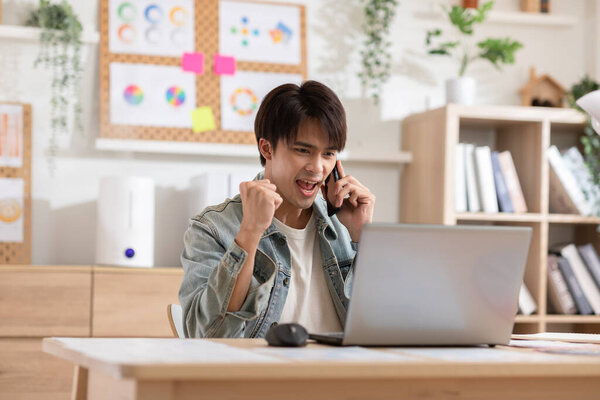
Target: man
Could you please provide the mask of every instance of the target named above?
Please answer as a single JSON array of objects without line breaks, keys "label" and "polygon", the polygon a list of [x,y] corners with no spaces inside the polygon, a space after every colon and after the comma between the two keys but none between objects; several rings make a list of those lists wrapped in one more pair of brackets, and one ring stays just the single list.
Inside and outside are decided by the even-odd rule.
[{"label": "man", "polygon": [[[184,275],[179,293],[186,337],[264,337],[270,326],[285,322],[296,322],[305,326],[309,332],[343,331],[352,277],[352,264],[363,224],[372,221],[375,196],[352,176],[346,175],[335,155],[344,148],[346,137],[346,121],[343,106],[335,94],[324,85],[314,81],[306,81],[301,86],[286,84],[273,89],[262,102],[255,121],[255,130],[263,171],[253,181],[241,183],[239,195],[216,206],[208,207],[192,219],[184,237],[185,246],[182,256]],[[337,162],[340,178],[337,182],[329,181],[325,193],[324,184]],[[327,203],[320,193],[327,196],[332,205],[342,209],[330,218],[327,213]]]}]

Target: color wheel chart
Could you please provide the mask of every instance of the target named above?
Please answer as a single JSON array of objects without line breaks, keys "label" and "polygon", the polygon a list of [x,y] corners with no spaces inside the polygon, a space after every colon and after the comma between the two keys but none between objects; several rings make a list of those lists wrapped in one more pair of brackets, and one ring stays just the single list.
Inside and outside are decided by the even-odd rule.
[{"label": "color wheel chart", "polygon": [[[0,102],[0,259],[0,264],[31,264],[31,106],[28,104]],[[19,141],[15,141],[9,137],[15,135],[14,129],[18,130]],[[11,124],[9,119],[18,115],[18,123]],[[19,162],[13,162],[16,154]]]},{"label": "color wheel chart", "polygon": [[[300,5],[251,1],[222,0],[100,0],[100,138],[244,144],[255,144],[253,120],[264,95],[275,85],[287,82],[299,83],[306,78],[306,26],[305,7]],[[197,109],[212,110],[215,130],[194,132],[191,114]],[[203,56],[203,72],[189,72],[182,69],[183,53]],[[216,64],[219,55],[235,59],[234,72],[219,72]]]}]

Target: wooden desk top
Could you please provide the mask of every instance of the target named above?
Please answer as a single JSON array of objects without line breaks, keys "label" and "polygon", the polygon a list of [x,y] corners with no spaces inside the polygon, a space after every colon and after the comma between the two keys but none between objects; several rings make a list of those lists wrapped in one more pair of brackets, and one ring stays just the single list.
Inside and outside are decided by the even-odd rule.
[{"label": "wooden desk top", "polygon": [[302,348],[279,348],[269,347],[264,339],[160,339],[138,338],[45,338],[43,344],[44,351],[89,369],[101,371],[117,378],[134,378],[143,380],[164,379],[218,380],[223,379],[259,379],[267,376],[271,379],[370,378],[462,378],[505,377],[600,377],[600,357],[542,353],[534,350],[500,346],[496,348],[478,347],[412,348],[406,347],[388,348],[332,347],[312,343]]}]

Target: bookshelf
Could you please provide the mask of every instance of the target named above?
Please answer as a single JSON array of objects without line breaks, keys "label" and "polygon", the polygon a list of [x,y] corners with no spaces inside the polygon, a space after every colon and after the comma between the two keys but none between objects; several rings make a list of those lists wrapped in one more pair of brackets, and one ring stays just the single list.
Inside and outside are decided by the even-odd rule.
[{"label": "bookshelf", "polygon": [[[546,265],[548,247],[559,242],[572,242],[578,245],[590,242],[600,251],[600,235],[597,231],[600,218],[577,215],[555,214],[549,212],[549,190],[550,172],[545,150],[554,144],[562,151],[572,146],[581,146],[579,140],[583,133],[584,115],[574,110],[563,108],[558,109],[538,107],[500,106],[464,106],[449,104],[444,107],[409,116],[403,121],[402,134],[402,150],[412,153],[412,162],[403,168],[400,209],[400,221],[407,223],[502,225],[528,226],[534,229],[524,279],[538,306],[537,314],[530,315],[518,315],[515,324],[515,333],[533,333],[547,331],[591,332],[600,333],[600,316],[556,315],[548,313]],[[454,181],[455,145],[460,142],[470,142],[479,146],[488,145],[493,150],[511,152],[528,208],[528,213],[456,213],[454,206]]]}]

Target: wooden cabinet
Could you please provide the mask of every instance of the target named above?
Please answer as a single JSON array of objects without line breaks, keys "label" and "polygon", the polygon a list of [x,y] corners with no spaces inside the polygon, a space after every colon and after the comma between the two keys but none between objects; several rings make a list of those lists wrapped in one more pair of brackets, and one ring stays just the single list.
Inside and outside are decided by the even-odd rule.
[{"label": "wooden cabinet", "polygon": [[166,313],[167,303],[178,303],[177,295],[183,274],[182,268],[153,268],[149,269],[81,266],[0,266],[0,400],[29,399],[70,399],[74,373],[73,365],[42,352],[42,338],[50,336],[83,336],[173,337]]},{"label": "wooden cabinet", "polygon": [[115,337],[171,337],[172,334],[166,311],[167,305],[171,303],[179,303],[178,296],[179,287],[181,283],[183,272],[182,268],[160,268],[144,269],[95,267],[93,275],[94,286],[93,302],[92,336]]},{"label": "wooden cabinet", "polygon": [[[567,331],[580,332],[600,332],[600,316],[562,315],[549,315],[547,309],[547,250],[553,244],[565,241],[580,244],[591,242],[600,250],[600,237],[596,231],[600,218],[575,215],[552,214],[549,210],[549,189],[550,173],[545,149],[554,144],[561,150],[579,144],[583,132],[584,116],[574,110],[535,107],[489,106],[466,107],[451,104],[442,108],[410,116],[404,119],[402,133],[402,147],[413,154],[413,162],[404,167],[402,180],[400,213],[402,222],[413,223],[498,225],[517,225],[533,227],[533,234],[524,279],[538,306],[538,313],[530,316],[517,315],[515,332]],[[528,213],[456,213],[454,203],[454,179],[455,147],[460,141],[490,146],[492,150],[511,152],[528,208]]]},{"label": "wooden cabinet", "polygon": [[64,267],[2,266],[0,270],[0,336],[25,337],[66,336],[89,336],[91,317],[90,313],[91,301],[91,267]]}]

